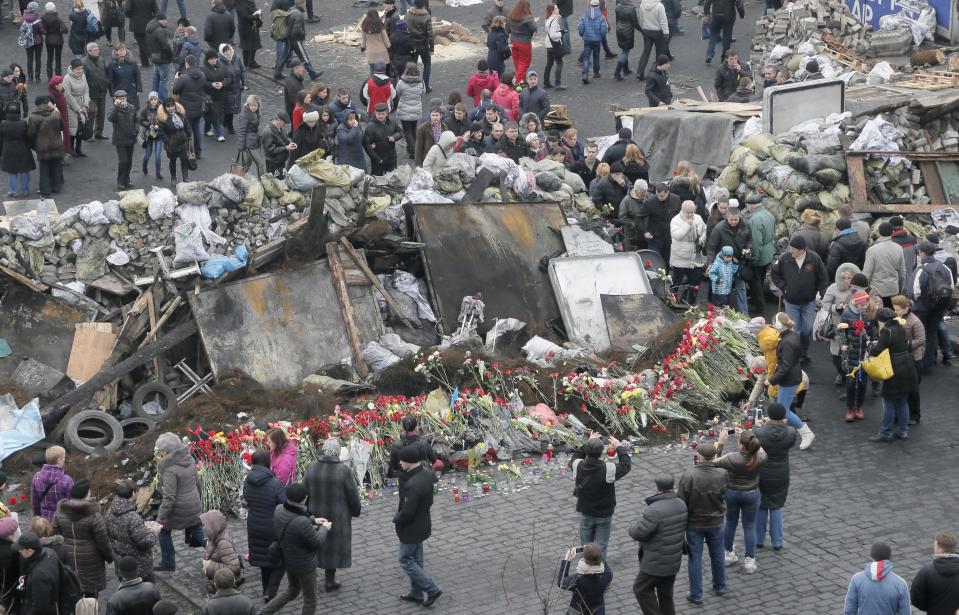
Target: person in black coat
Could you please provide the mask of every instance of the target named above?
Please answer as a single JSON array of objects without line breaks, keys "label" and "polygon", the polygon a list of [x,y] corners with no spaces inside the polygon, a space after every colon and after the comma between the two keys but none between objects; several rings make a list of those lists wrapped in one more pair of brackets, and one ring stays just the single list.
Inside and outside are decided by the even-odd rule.
[{"label": "person in black coat", "polygon": [[13,543],[14,535],[19,528],[17,519],[8,514],[0,520],[0,607],[6,608],[8,613],[15,597],[15,591],[20,574],[20,557]]},{"label": "person in black coat", "polygon": [[404,137],[400,124],[389,113],[386,103],[377,103],[372,117],[365,128],[363,144],[365,150],[371,161],[371,171],[373,175],[379,176],[394,170],[397,165],[396,143]]},{"label": "person in black coat", "polygon": [[422,450],[418,445],[400,448],[399,457],[401,468],[409,475],[400,490],[398,510],[392,519],[400,542],[400,566],[410,578],[411,586],[410,592],[400,597],[406,601],[420,603],[426,607],[432,606],[442,593],[441,589],[425,571],[423,560],[423,542],[431,536],[431,507],[433,503],[434,476],[431,470],[422,464]]},{"label": "person in black coat", "polygon": [[421,451],[420,461],[431,467],[438,460],[431,444],[424,439],[418,432],[418,421],[415,416],[407,415],[402,422],[402,433],[399,440],[391,450],[389,466],[390,473],[398,478],[399,488],[403,486],[408,477],[408,473],[404,471],[400,463],[399,451],[407,446],[411,446]]},{"label": "person in black coat", "polygon": [[25,197],[29,196],[29,174],[36,168],[28,139],[28,126],[26,121],[20,118],[20,105],[14,101],[6,106],[6,118],[0,124],[0,170],[8,174],[8,191],[7,196],[11,198],[18,196]]},{"label": "person in black coat", "polygon": [[953,533],[941,532],[935,536],[933,547],[933,561],[924,565],[914,579],[910,588],[910,598],[913,606],[929,615],[954,615],[959,609],[959,557],[956,553],[957,539]]},{"label": "person in black coat", "polygon": [[[398,20],[393,31],[389,34],[390,42],[389,54],[390,56],[390,65],[396,74],[400,76],[404,74],[407,63],[413,61],[414,49],[413,43],[408,31],[408,26],[405,20]],[[389,28],[389,20],[387,24]]]},{"label": "person in black coat", "polygon": [[233,14],[227,11],[222,0],[216,0],[206,18],[204,25],[204,34],[203,39],[212,50],[218,50],[221,44],[232,44],[235,33],[236,27]]},{"label": "person in black coat", "polygon": [[[85,47],[88,42],[89,36],[87,28],[90,11],[83,7],[82,1],[79,5],[75,4],[68,18],[70,23],[68,39],[68,44],[72,53],[76,56],[82,56],[85,51]],[[36,68],[36,77],[38,81],[40,68],[39,63]]]},{"label": "person in black coat", "polygon": [[659,55],[656,59],[656,66],[649,69],[646,75],[646,80],[645,90],[648,100],[649,107],[666,106],[672,103],[673,94],[669,83],[668,72],[670,65],[669,57],[665,55]]},{"label": "person in black coat", "polygon": [[205,91],[211,102],[209,112],[204,118],[204,128],[207,136],[215,136],[218,142],[225,142],[224,129],[225,98],[232,83],[232,77],[224,65],[220,63],[218,53],[213,49],[209,49],[205,54],[205,59],[201,69],[206,80]]},{"label": "person in black coat", "polygon": [[288,115],[292,118],[297,95],[301,90],[305,89],[304,84],[306,69],[298,59],[294,59],[290,61],[291,70],[283,82],[283,88],[285,105],[285,109]]},{"label": "person in black coat", "polygon": [[45,30],[44,37],[44,43],[46,47],[47,55],[46,75],[48,80],[54,75],[63,75],[61,58],[64,41],[64,35],[70,31],[56,10],[45,12],[41,18],[41,22]]},{"label": "person in black coat", "polygon": [[635,31],[642,31],[633,0],[617,0],[615,9],[616,27],[616,37],[620,52],[614,75],[615,79],[619,81],[632,73],[628,66],[628,59],[629,53],[635,44]]},{"label": "person in black coat", "polygon": [[893,438],[893,426],[896,421],[895,437],[904,440],[908,439],[909,424],[908,394],[918,389],[918,378],[915,365],[905,331],[896,318],[893,309],[883,307],[877,311],[876,317],[879,323],[880,331],[877,341],[869,351],[873,357],[879,356],[885,349],[889,351],[893,373],[892,377],[882,382],[881,394],[883,409],[883,417],[879,432],[868,439],[873,442],[891,442]]},{"label": "person in black coat", "polygon": [[659,253],[668,264],[671,250],[671,240],[670,225],[673,218],[680,213],[682,203],[679,197],[669,191],[669,185],[661,181],[656,187],[655,192],[648,195],[644,201],[641,211],[637,231],[646,241],[649,248]]},{"label": "person in black coat", "polygon": [[612,571],[603,560],[603,551],[596,543],[589,543],[583,546],[582,558],[577,564],[573,572],[570,572],[576,549],[571,547],[560,561],[557,584],[560,588],[572,592],[572,597],[567,613],[588,613],[592,615],[606,615],[604,596],[612,580]]},{"label": "person in black coat", "polygon": [[139,105],[138,94],[143,91],[140,71],[135,62],[130,59],[129,52],[124,43],[117,43],[113,54],[113,58],[106,68],[109,84],[109,95],[114,96],[117,90],[125,91],[129,103],[138,109]]},{"label": "person in black coat", "polygon": [[117,151],[118,158],[117,181],[119,189],[124,190],[134,187],[130,181],[130,173],[132,166],[133,150],[137,140],[138,124],[136,109],[128,103],[126,93],[122,90],[117,90],[114,94],[113,107],[108,116],[108,121],[113,124],[112,142]]},{"label": "person in black coat", "polygon": [[60,591],[60,563],[53,551],[42,546],[38,535],[26,530],[12,547],[18,551],[21,559],[21,573],[24,579],[23,588],[18,594],[19,613],[31,614],[44,613],[58,613],[58,599]]},{"label": "person in black coat", "polygon": [[263,25],[262,10],[258,8],[253,0],[237,0],[236,4],[237,30],[239,38],[239,46],[242,51],[243,64],[250,69],[256,69],[261,67],[255,60],[255,52],[263,47],[259,30]]},{"label": "person in black coat", "polygon": [[141,67],[150,67],[150,47],[146,35],[146,29],[147,25],[159,11],[155,0],[126,0],[124,12],[129,20],[130,28],[138,45]]},{"label": "person in black coat", "polygon": [[627,447],[611,435],[608,440],[609,446],[615,449],[617,463],[613,463],[611,458],[606,456],[607,445],[599,438],[599,434],[592,433],[586,443],[574,452],[571,468],[575,483],[576,511],[581,514],[580,531],[580,544],[594,542],[600,546],[605,560],[610,533],[612,519],[616,505],[616,482],[631,471],[631,460]]},{"label": "person in black coat", "polygon": [[767,455],[767,461],[759,467],[759,485],[761,496],[760,506],[756,523],[757,547],[762,547],[766,536],[767,518],[770,522],[770,535],[773,549],[777,551],[782,548],[784,537],[783,510],[787,497],[790,478],[789,459],[789,452],[798,441],[799,437],[796,429],[786,423],[786,409],[781,404],[773,402],[767,406],[766,413],[768,420],[760,426],[753,429]]},{"label": "person in black coat", "polygon": [[[609,220],[618,220],[620,215],[620,205],[631,189],[632,185],[625,176],[623,162],[617,161],[610,164],[610,172],[602,177],[597,178],[590,188],[590,197],[595,207]],[[612,208],[607,212],[603,212],[606,205]]]},{"label": "person in black coat", "polygon": [[284,503],[276,507],[273,520],[273,528],[282,552],[283,565],[288,578],[288,585],[284,592],[279,594],[259,611],[260,615],[272,615],[303,592],[303,613],[315,613],[317,599],[316,590],[317,562],[316,553],[323,546],[332,523],[325,519],[311,517],[307,511],[306,504],[308,493],[306,487],[301,483],[292,483],[286,488],[287,498]]},{"label": "person in black coat", "polygon": [[318,149],[323,149],[325,156],[333,151],[333,145],[327,138],[326,132],[319,123],[319,114],[316,110],[303,114],[303,122],[293,131],[293,141],[296,145],[295,154],[296,159],[304,156]]},{"label": "person in black coat", "polygon": [[505,156],[518,163],[521,158],[527,156],[529,152],[528,148],[524,139],[520,138],[518,126],[515,122],[508,122],[505,127],[505,132],[496,145],[495,152]]},{"label": "person in black coat", "polygon": [[252,466],[244,482],[243,494],[248,514],[246,520],[248,539],[249,565],[260,568],[263,595],[267,602],[276,596],[283,574],[282,562],[275,561],[269,554],[269,545],[276,540],[273,524],[273,519],[276,508],[286,500],[286,492],[284,487],[271,470],[269,451],[259,450],[252,454]]},{"label": "person in black coat", "polygon": [[145,581],[138,576],[138,563],[135,557],[129,556],[119,558],[118,565],[120,582],[114,594],[109,598],[107,612],[113,615],[138,615],[152,612],[153,607],[160,599],[160,593],[153,583]]},{"label": "person in black coat", "polygon": [[176,185],[176,164],[179,159],[183,181],[188,181],[188,153],[190,149],[190,142],[194,135],[192,124],[188,118],[183,107],[172,98],[166,98],[163,103],[163,108],[158,114],[159,125],[164,137],[164,144],[169,160],[170,179],[172,183]]},{"label": "person in black coat", "polygon": [[610,164],[617,161],[621,161],[625,155],[628,145],[635,144],[632,140],[632,131],[628,128],[623,127],[618,132],[618,139],[606,149],[601,160],[603,162]]},{"label": "person in black coat", "polygon": [[284,174],[286,164],[291,154],[298,147],[289,138],[286,127],[290,122],[290,118],[285,112],[281,111],[271,120],[269,126],[261,133],[260,138],[265,157],[266,172],[276,174],[281,178]]},{"label": "person in black coat", "polygon": [[673,585],[681,564],[688,516],[686,504],[674,493],[674,479],[670,476],[662,476],[655,479],[657,493],[645,500],[647,507],[640,518],[629,530],[629,535],[640,544],[639,556],[640,569],[633,586],[635,596],[644,613],[673,612]]},{"label": "person in black coat", "polygon": [[202,133],[200,121],[203,116],[203,108],[207,82],[203,71],[197,66],[198,58],[187,56],[185,62],[185,70],[176,77],[173,83],[172,91],[178,98],[183,107],[186,117],[189,122],[195,155],[200,159],[202,150]]},{"label": "person in black coat", "polygon": [[805,238],[795,233],[789,241],[788,252],[783,254],[773,264],[770,270],[772,282],[782,291],[785,310],[796,323],[798,331],[801,337],[804,357],[807,352],[812,338],[812,330],[816,312],[816,297],[824,295],[829,282],[825,265],[820,257],[815,251],[808,249]]},{"label": "person in black coat", "polygon": [[236,589],[236,579],[234,573],[228,569],[221,569],[214,572],[213,583],[216,589],[215,593],[203,606],[200,611],[200,615],[256,615],[257,611],[251,599]]},{"label": "person in black coat", "polygon": [[856,230],[851,227],[851,221],[846,218],[841,218],[836,221],[836,233],[831,242],[826,266],[828,279],[834,279],[837,270],[840,265],[846,263],[851,263],[862,269],[865,259],[866,246]]}]

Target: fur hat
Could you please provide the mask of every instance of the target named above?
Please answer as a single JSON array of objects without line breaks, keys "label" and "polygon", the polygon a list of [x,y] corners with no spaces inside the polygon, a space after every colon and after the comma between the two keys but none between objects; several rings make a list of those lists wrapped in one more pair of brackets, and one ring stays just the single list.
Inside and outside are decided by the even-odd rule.
[{"label": "fur hat", "polygon": [[801,221],[807,224],[818,226],[822,221],[822,216],[817,210],[811,209],[805,209],[801,215]]}]

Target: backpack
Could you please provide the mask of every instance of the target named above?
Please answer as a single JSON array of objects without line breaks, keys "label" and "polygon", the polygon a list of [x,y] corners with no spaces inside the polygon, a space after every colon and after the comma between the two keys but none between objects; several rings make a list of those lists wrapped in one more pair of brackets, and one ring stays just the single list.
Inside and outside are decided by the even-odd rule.
[{"label": "backpack", "polygon": [[926,291],[922,294],[925,298],[924,302],[932,309],[937,310],[945,310],[949,308],[953,293],[953,288],[943,270],[944,266],[936,262],[936,267],[931,269],[924,266],[926,272],[928,277]]},{"label": "backpack", "polygon": [[29,22],[23,21],[20,26],[18,37],[18,46],[22,48],[27,48],[35,45],[34,32],[34,22]]},{"label": "backpack", "polygon": [[[289,38],[293,41],[300,41],[305,40],[306,36],[304,20],[302,16],[298,16],[301,18],[291,20],[287,20],[289,24],[288,27]],[[292,10],[298,10],[297,8]]]},{"label": "backpack", "polygon": [[272,39],[278,41],[286,41],[289,35],[289,30],[287,18],[292,10],[286,10],[276,9],[270,12],[272,22],[270,34]]},{"label": "backpack", "polygon": [[72,567],[68,566],[57,560],[59,569],[59,591],[58,610],[60,615],[70,615],[74,613],[78,602],[83,598],[83,594],[79,578],[77,573]]},{"label": "backpack", "polygon": [[87,33],[95,39],[101,37],[105,33],[100,22],[92,13],[88,13],[87,18]]}]

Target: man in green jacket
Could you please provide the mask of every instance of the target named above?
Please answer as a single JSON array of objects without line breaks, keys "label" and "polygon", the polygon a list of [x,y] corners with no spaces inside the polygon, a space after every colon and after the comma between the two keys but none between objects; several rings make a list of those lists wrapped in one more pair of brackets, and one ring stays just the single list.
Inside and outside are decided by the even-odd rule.
[{"label": "man in green jacket", "polygon": [[774,215],[764,207],[761,196],[757,195],[747,196],[747,219],[752,235],[753,260],[750,265],[753,271],[749,291],[752,298],[753,309],[760,314],[764,313],[765,297],[764,286],[767,270],[774,257],[775,229],[776,220]]}]

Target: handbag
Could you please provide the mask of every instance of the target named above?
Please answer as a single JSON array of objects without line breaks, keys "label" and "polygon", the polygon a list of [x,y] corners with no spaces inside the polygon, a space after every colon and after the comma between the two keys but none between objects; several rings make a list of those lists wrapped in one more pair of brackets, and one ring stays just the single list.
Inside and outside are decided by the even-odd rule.
[{"label": "handbag", "polygon": [[78,130],[78,135],[80,139],[85,141],[93,138],[94,134],[94,118],[90,115],[86,115],[84,120],[79,123]]},{"label": "handbag", "polygon": [[231,164],[229,173],[242,177],[245,176],[247,168],[245,168],[241,162],[241,152],[238,151],[234,161]]},{"label": "handbag", "polygon": [[192,144],[188,146],[187,159],[187,166],[190,171],[194,171],[198,169],[198,164],[197,160]]},{"label": "handbag", "polygon": [[281,544],[283,539],[290,524],[296,517],[293,517],[285,524],[278,540],[272,542],[268,547],[268,554],[273,561],[277,563],[282,563],[283,559],[283,553]]},{"label": "handbag", "polygon": [[894,373],[892,364],[890,351],[887,347],[878,355],[874,357],[868,357],[862,361],[861,367],[872,380],[881,382],[886,381],[893,377]]},{"label": "handbag", "polygon": [[827,315],[827,318],[821,322],[816,332],[820,339],[830,340],[835,338],[837,331],[835,323]]}]

